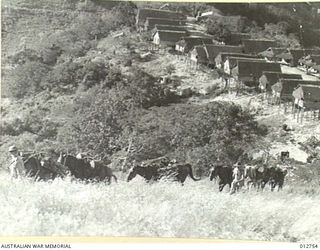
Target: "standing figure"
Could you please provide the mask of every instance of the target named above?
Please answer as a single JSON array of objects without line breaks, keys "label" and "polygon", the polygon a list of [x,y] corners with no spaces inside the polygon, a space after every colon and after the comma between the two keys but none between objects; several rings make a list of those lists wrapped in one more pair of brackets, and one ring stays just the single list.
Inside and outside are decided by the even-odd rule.
[{"label": "standing figure", "polygon": [[9,165],[9,169],[11,178],[20,178],[25,176],[25,169],[23,161],[19,154],[18,150],[16,146],[10,146],[9,148],[9,152],[11,155],[11,161]]},{"label": "standing figure", "polygon": [[242,185],[244,181],[244,176],[243,172],[241,168],[241,164],[242,163],[238,162],[234,165],[233,173],[232,174],[233,180],[231,184],[230,194],[234,194],[235,192],[239,190],[239,189]]}]

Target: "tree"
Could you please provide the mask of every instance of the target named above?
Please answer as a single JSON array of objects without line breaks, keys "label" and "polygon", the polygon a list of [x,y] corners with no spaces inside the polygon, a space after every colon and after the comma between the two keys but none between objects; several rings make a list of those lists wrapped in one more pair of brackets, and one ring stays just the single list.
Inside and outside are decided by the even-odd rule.
[{"label": "tree", "polygon": [[113,11],[114,15],[118,17],[117,22],[114,24],[118,27],[122,26],[126,26],[131,27],[135,25],[135,20],[136,14],[135,14],[137,7],[133,2],[129,1],[122,1],[124,2],[119,2],[116,6],[112,8],[112,13]]},{"label": "tree", "polygon": [[8,87],[8,91],[12,97],[20,99],[28,96],[34,95],[45,89],[45,85],[44,85],[43,81],[50,70],[48,66],[39,62],[33,61],[29,61],[22,65],[20,65],[13,70],[12,71],[9,77],[11,81]]},{"label": "tree", "polygon": [[9,57],[8,56],[8,61],[12,64],[18,64],[20,65],[25,63],[29,61],[31,61],[42,62],[41,57],[37,51],[30,49],[24,49],[24,50],[16,52],[16,53]]},{"label": "tree", "polygon": [[221,20],[214,17],[210,17],[207,21],[206,23],[207,31],[210,34],[217,40],[224,41],[228,39],[231,33],[229,26]]}]

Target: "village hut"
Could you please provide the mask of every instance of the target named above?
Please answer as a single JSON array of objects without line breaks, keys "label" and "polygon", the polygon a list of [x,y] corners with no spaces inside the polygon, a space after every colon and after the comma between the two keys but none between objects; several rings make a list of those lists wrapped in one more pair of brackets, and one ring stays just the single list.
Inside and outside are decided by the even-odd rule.
[{"label": "village hut", "polygon": [[287,52],[287,48],[270,47],[268,49],[262,52],[258,53],[258,55],[263,57],[266,58],[271,61],[275,61],[279,60],[279,55],[281,55],[286,52]]},{"label": "village hut", "polygon": [[261,74],[265,71],[269,71],[280,72],[281,74],[281,68],[279,63],[273,63],[262,61],[243,59],[239,59],[237,63],[238,79],[239,80],[245,83],[253,83],[257,85],[258,87],[258,79],[263,75]]},{"label": "village hut", "polygon": [[294,102],[297,103],[302,100],[303,100],[303,106],[307,109],[312,110],[316,110],[320,109],[320,85],[312,85],[300,84],[292,93],[292,95],[295,100]]},{"label": "village hut", "polygon": [[242,43],[244,47],[244,53],[255,54],[259,54],[259,53],[264,51],[270,47],[277,47],[277,44],[275,40],[259,39],[244,39],[243,38]]},{"label": "village hut", "polygon": [[292,57],[292,59],[290,63],[291,66],[298,66],[299,64],[299,60],[303,57],[305,57],[309,55],[320,55],[320,50],[310,49],[290,49],[289,51]]},{"label": "village hut", "polygon": [[219,53],[225,52],[226,53],[239,53],[239,54],[243,52],[243,48],[240,46],[219,45],[210,44],[206,44],[205,46],[208,56],[209,64],[214,65],[215,65],[216,61],[215,60]]},{"label": "village hut", "polygon": [[186,32],[190,29],[192,29],[188,26],[174,25],[170,25],[156,24],[154,29],[153,30],[154,33],[158,31],[164,31],[168,30],[175,31],[186,31]]},{"label": "village hut", "polygon": [[138,30],[141,28],[143,28],[148,17],[153,18],[171,19],[178,20],[184,20],[187,18],[186,17],[183,13],[166,10],[155,9],[147,8],[142,8],[140,9],[139,9],[137,14],[136,17],[136,26]]},{"label": "village hut", "polygon": [[191,50],[196,46],[208,44],[213,44],[213,40],[211,38],[203,37],[182,37],[176,44],[175,49],[180,52],[183,53],[187,53]]},{"label": "village hut", "polygon": [[187,30],[188,36],[193,37],[204,37],[209,38],[213,40],[214,38],[213,36],[203,32],[199,31],[191,30],[189,28],[188,32]]},{"label": "village hut", "polygon": [[183,37],[187,34],[186,33],[185,31],[171,31],[168,30],[164,31],[160,31],[156,32],[153,36],[153,43],[158,46],[162,45],[165,46],[170,46],[174,47],[177,42]]},{"label": "village hut", "polygon": [[171,19],[159,18],[154,18],[148,17],[146,20],[144,28],[144,30],[152,30],[157,25],[165,25],[180,26],[184,26],[186,25],[186,21],[184,20]]},{"label": "village hut", "polygon": [[[225,73],[230,74],[231,74],[232,69],[238,67],[238,61],[241,60],[243,61],[244,60],[252,62],[266,62],[266,60],[265,59],[257,58],[252,58],[238,57],[234,56],[236,57],[230,57],[226,58],[223,69]],[[238,71],[233,71],[236,72]]]},{"label": "village hut", "polygon": [[264,85],[263,86],[267,91],[271,91],[271,87],[281,79],[298,79],[302,80],[302,75],[298,74],[289,74],[277,72],[267,71],[263,71],[262,75],[259,79],[259,81],[260,85]]},{"label": "village hut", "polygon": [[320,65],[320,55],[308,55],[304,57],[303,56],[300,60],[299,58],[299,64],[303,66],[310,67],[312,67],[316,65]]},{"label": "village hut", "polygon": [[251,35],[247,33],[232,33],[226,38],[225,43],[228,45],[233,45],[237,46],[242,44],[242,40],[245,39],[250,39],[251,37]]},{"label": "village hut", "polygon": [[292,94],[293,92],[298,86],[303,85],[309,85],[320,86],[320,81],[311,81],[295,79],[280,79],[278,83],[277,83],[271,87],[273,91],[280,94],[280,96],[281,100],[286,101],[291,101],[292,99]]},{"label": "village hut", "polygon": [[190,27],[186,26],[172,25],[164,25],[156,24],[154,29],[152,29],[151,36],[152,40],[154,36],[158,31],[179,31],[186,32],[187,35],[187,32]]},{"label": "village hut", "polygon": [[216,57],[215,60],[215,64],[217,68],[223,68],[224,66],[224,64],[228,57],[248,58],[253,58],[251,59],[258,58],[258,56],[254,55],[247,54],[241,53],[220,52]]},{"label": "village hut", "polygon": [[190,56],[190,60],[198,64],[207,64],[208,62],[207,52],[206,51],[204,46],[196,46],[189,52]]}]

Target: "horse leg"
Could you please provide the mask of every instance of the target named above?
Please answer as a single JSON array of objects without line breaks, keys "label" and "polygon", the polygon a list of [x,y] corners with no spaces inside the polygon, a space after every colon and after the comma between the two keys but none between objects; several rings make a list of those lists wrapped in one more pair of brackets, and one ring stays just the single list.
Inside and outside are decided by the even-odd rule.
[{"label": "horse leg", "polygon": [[219,190],[221,193],[225,185],[224,183],[219,183]]},{"label": "horse leg", "polygon": [[253,181],[252,180],[248,180],[250,181],[247,181],[246,186],[247,190],[250,191],[251,191],[253,185]]}]

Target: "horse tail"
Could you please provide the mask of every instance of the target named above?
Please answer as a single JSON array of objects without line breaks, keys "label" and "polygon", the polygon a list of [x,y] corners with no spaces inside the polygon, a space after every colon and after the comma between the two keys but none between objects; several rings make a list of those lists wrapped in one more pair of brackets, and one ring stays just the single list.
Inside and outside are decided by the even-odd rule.
[{"label": "horse tail", "polygon": [[189,175],[191,178],[192,179],[195,181],[198,181],[202,178],[195,178],[193,174],[192,168],[190,164],[186,164],[186,165],[188,168]]}]

